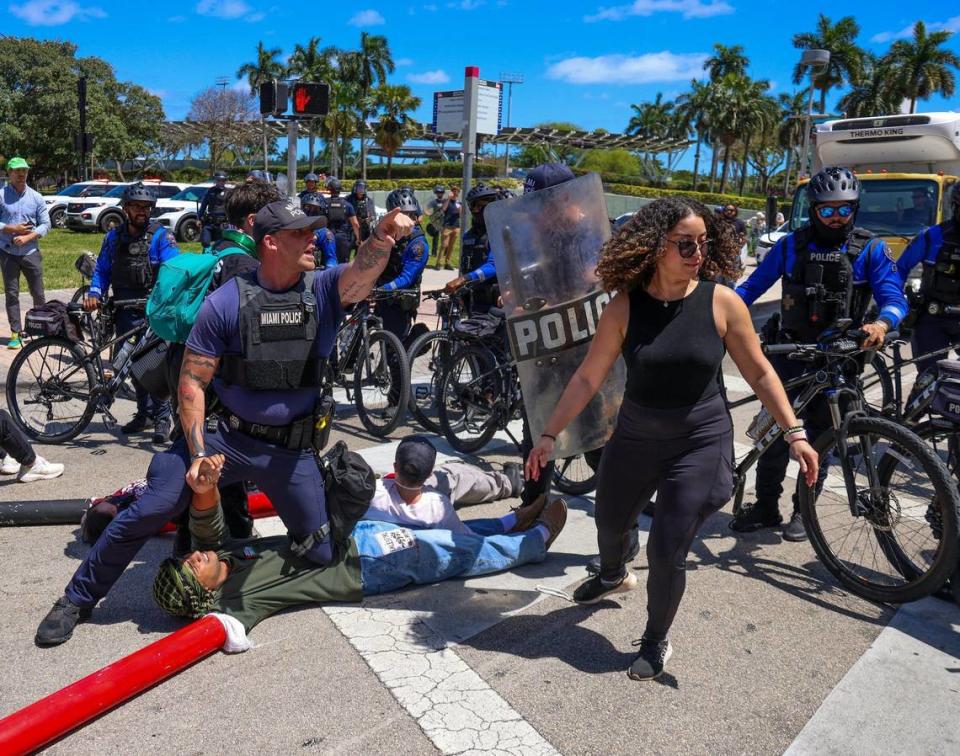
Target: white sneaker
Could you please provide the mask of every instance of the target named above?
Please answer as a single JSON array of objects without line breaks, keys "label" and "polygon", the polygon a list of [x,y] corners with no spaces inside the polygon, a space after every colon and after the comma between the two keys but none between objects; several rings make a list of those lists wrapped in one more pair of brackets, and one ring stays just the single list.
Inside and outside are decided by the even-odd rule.
[{"label": "white sneaker", "polygon": [[14,475],[20,472],[20,463],[15,460],[10,454],[5,456],[0,464],[0,474],[5,475]]},{"label": "white sneaker", "polygon": [[56,478],[63,474],[64,470],[64,464],[50,462],[38,455],[34,463],[31,467],[22,466],[18,475],[18,481],[22,483],[27,483],[39,480],[47,480]]}]

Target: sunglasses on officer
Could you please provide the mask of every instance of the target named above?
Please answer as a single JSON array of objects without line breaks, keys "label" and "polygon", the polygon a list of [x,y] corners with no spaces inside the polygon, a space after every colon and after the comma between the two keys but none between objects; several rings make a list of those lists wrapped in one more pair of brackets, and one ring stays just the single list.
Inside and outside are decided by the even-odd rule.
[{"label": "sunglasses on officer", "polygon": [[671,243],[677,247],[678,252],[682,258],[687,259],[691,257],[699,250],[702,254],[706,255],[709,250],[710,239],[705,239],[699,242],[691,239],[683,239],[675,240],[667,238],[664,240]]},{"label": "sunglasses on officer", "polygon": [[847,203],[839,206],[821,205],[816,208],[817,215],[823,219],[828,219],[834,216],[835,214],[842,218],[848,218],[855,212],[855,205]]}]

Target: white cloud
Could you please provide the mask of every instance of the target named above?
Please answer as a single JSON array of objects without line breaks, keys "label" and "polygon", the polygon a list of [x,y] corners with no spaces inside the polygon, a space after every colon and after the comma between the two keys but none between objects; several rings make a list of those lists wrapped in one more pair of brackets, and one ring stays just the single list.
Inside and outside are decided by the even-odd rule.
[{"label": "white cloud", "polygon": [[408,81],[415,84],[442,84],[450,81],[449,75],[441,69],[438,69],[417,74],[412,73],[407,75]]},{"label": "white cloud", "polygon": [[252,8],[243,0],[201,0],[197,3],[196,10],[199,15],[215,17],[225,19],[236,19],[245,16],[251,12]]},{"label": "white cloud", "polygon": [[243,20],[249,23],[255,23],[261,21],[266,17],[266,13],[257,11],[243,18]]},{"label": "white cloud", "polygon": [[356,26],[373,26],[385,24],[385,18],[377,11],[372,9],[368,9],[357,13],[347,22],[351,25]]},{"label": "white cloud", "polygon": [[409,58],[399,58],[394,61],[397,67],[401,67],[413,65],[414,61]]},{"label": "white cloud", "polygon": [[634,56],[614,54],[595,57],[572,57],[553,64],[546,71],[547,78],[560,80],[573,84],[637,84],[686,80],[703,77],[703,64],[708,56],[700,53],[676,54],[665,51]]},{"label": "white cloud", "polygon": [[590,16],[585,16],[584,20],[590,22],[609,20],[620,20],[632,16],[650,16],[657,13],[666,12],[680,13],[684,19],[705,18],[733,13],[735,8],[726,0],[635,0],[631,4],[602,8],[595,14]]},{"label": "white cloud", "polygon": [[101,8],[92,6],[86,7],[70,0],[31,0],[20,5],[11,4],[8,8],[10,12],[31,26],[57,26],[76,20],[84,21],[93,18],[103,18],[107,15]]},{"label": "white cloud", "polygon": [[[895,32],[881,32],[871,37],[871,41],[877,43],[884,43],[899,39],[910,38],[913,36],[914,23],[912,23],[900,30]],[[943,30],[953,32],[960,32],[960,16],[954,16],[943,22],[926,22],[927,32]]]},{"label": "white cloud", "polygon": [[459,2],[447,2],[447,8],[459,9],[469,11],[478,8],[484,4],[484,0],[459,0]]}]

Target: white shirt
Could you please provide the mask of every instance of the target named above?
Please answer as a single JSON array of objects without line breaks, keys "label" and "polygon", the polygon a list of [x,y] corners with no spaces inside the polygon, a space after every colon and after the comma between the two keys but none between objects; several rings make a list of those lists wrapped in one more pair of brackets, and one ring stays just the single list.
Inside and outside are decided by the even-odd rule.
[{"label": "white shirt", "polygon": [[437,491],[426,488],[422,489],[420,498],[415,504],[407,504],[400,496],[393,479],[383,479],[377,481],[376,491],[364,519],[382,521],[411,527],[415,529],[443,529],[462,534],[470,535],[474,532],[460,520],[450,499]]}]

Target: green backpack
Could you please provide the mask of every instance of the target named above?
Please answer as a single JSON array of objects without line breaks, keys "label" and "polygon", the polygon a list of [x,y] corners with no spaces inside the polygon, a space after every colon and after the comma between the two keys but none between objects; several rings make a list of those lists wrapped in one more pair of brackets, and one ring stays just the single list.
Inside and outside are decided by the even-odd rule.
[{"label": "green backpack", "polygon": [[247,253],[242,249],[234,247],[219,252],[189,253],[179,254],[161,265],[146,307],[146,314],[151,330],[163,340],[176,343],[185,343],[205,297],[209,290],[219,262],[229,255]]}]

